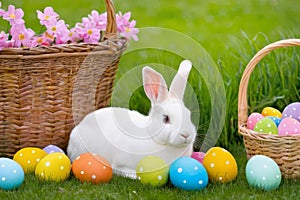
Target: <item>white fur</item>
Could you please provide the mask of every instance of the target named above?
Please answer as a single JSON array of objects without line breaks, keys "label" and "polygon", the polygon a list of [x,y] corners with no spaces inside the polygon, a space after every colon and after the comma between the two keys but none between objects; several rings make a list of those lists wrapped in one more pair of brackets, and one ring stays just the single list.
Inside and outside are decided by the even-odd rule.
[{"label": "white fur", "polygon": [[[72,161],[78,156],[83,153],[88,152],[96,153],[106,158],[112,166],[114,173],[132,178],[136,178],[136,164],[144,157],[150,155],[158,156],[170,164],[179,157],[185,155],[191,155],[196,134],[196,130],[191,121],[190,112],[185,106],[183,102],[183,96],[189,72],[191,68],[191,61],[183,61],[180,66],[178,71],[171,84],[169,92],[162,76],[151,68],[147,67],[143,67],[143,83],[146,94],[151,101],[152,106],[148,116],[124,108],[110,107],[100,109],[87,115],[72,131],[67,149],[68,155]],[[166,114],[170,121],[166,124]]]}]

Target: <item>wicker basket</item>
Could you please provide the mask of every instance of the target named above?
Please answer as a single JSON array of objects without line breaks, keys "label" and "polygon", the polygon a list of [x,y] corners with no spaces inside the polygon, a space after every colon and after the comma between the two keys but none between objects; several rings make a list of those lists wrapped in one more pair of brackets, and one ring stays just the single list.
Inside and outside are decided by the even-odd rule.
[{"label": "wicker basket", "polygon": [[70,132],[75,125],[88,113],[95,110],[109,105],[114,80],[119,60],[126,47],[127,40],[118,36],[116,23],[114,6],[111,0],[106,0],[107,18],[107,25],[104,40],[95,45],[87,44],[73,44],[48,47],[44,46],[33,48],[6,48],[0,51],[0,157],[3,156],[11,157],[19,149],[25,147],[38,147],[42,148],[50,144],[56,145],[63,149],[67,146]]},{"label": "wicker basket", "polygon": [[247,66],[243,74],[240,84],[238,100],[238,124],[239,132],[243,137],[244,142],[246,149],[248,159],[249,158],[254,155],[264,155],[268,156],[276,161],[280,168],[282,173],[283,177],[288,178],[300,178],[300,135],[287,136],[283,136],[273,135],[261,133],[257,133],[247,128],[248,109],[247,100],[247,91],[249,79],[251,74],[253,70],[260,60],[264,57],[270,52],[276,49],[284,47],[295,46],[300,46],[300,39],[288,39],[286,40],[282,40],[268,45],[259,51],[251,60]]}]

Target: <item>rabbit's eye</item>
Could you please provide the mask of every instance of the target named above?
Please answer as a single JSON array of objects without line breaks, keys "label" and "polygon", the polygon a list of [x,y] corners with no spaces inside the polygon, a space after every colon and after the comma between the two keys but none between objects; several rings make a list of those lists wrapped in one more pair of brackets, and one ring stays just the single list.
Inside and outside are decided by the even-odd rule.
[{"label": "rabbit's eye", "polygon": [[167,124],[168,123],[170,123],[170,119],[168,115],[163,115],[163,122]]}]

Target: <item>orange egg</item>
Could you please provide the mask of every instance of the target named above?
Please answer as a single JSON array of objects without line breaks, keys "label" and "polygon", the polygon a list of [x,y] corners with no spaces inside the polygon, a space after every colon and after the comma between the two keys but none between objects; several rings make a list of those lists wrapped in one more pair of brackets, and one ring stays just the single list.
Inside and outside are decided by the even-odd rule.
[{"label": "orange egg", "polygon": [[81,181],[84,182],[91,182],[95,184],[106,183],[107,183],[111,180],[113,175],[113,171],[110,164],[106,159],[102,157],[97,154],[88,153],[84,153],[77,157],[74,161],[72,165],[72,171],[75,177]]}]

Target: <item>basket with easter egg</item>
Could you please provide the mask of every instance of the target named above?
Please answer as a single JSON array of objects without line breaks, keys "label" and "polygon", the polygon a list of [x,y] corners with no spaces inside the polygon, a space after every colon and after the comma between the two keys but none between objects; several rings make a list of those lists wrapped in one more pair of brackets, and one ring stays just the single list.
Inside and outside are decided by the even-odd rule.
[{"label": "basket with easter egg", "polygon": [[239,132],[243,137],[244,144],[246,149],[248,159],[249,159],[257,155],[263,155],[268,157],[275,161],[279,167],[282,175],[285,178],[291,178],[295,179],[300,177],[300,116],[300,102],[292,102],[286,106],[283,110],[271,107],[266,107],[263,109],[252,113],[248,113],[247,92],[250,76],[257,64],[267,55],[274,50],[285,47],[300,46],[300,39],[285,39],[287,40],[282,40],[269,44],[259,51],[257,53],[251,60],[246,67],[240,82],[238,101],[238,128]]}]

